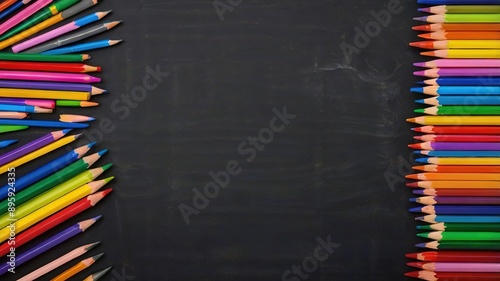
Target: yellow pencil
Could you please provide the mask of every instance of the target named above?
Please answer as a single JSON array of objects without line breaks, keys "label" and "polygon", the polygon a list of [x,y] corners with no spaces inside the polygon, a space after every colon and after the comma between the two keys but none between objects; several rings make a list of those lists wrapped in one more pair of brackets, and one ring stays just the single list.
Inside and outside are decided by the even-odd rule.
[{"label": "yellow pencil", "polygon": [[410,118],[406,120],[409,122],[425,125],[453,125],[457,126],[466,125],[500,125],[500,116],[420,116],[422,117]]},{"label": "yellow pencil", "polygon": [[[94,200],[91,197],[98,194],[91,195],[112,180],[115,177],[110,177],[105,179],[97,181],[94,181],[82,186],[58,199],[57,199],[32,213],[18,220],[13,220],[11,224],[0,230],[0,243],[6,241],[10,236],[21,232],[33,225],[64,208],[88,195],[88,200]],[[98,196],[95,200],[100,200],[103,196]]]},{"label": "yellow pencil", "polygon": [[50,144],[43,147],[23,156],[4,165],[0,167],[0,174],[6,173],[10,168],[14,168],[22,165],[28,162],[46,154],[50,152],[66,145],[76,140],[81,134],[77,134],[79,135],[74,135],[65,137],[58,140]]},{"label": "yellow pencil", "polygon": [[450,49],[446,50],[438,50],[423,52],[420,53],[421,55],[428,56],[444,58],[478,58],[482,59],[493,58],[500,58],[500,49]]},{"label": "yellow pencil", "polygon": [[427,164],[444,165],[450,165],[467,166],[471,165],[478,166],[496,165],[500,165],[500,158],[496,157],[491,158],[489,157],[473,158],[475,157],[462,157],[444,158],[431,157],[427,158],[422,158],[416,159],[416,161]]},{"label": "yellow pencil", "polygon": [[51,99],[78,100],[89,100],[92,94],[88,92],[68,91],[43,90],[29,89],[0,88],[0,97],[12,98],[16,98]]}]

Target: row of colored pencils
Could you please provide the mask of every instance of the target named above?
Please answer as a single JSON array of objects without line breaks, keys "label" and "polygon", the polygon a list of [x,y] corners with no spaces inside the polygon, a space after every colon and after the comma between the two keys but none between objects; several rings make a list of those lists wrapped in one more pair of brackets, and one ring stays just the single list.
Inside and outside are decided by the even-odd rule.
[{"label": "row of colored pencils", "polygon": [[419,197],[409,199],[420,206],[411,208],[409,212],[422,214],[415,219],[427,224],[417,225],[417,236],[427,240],[415,246],[429,250],[406,255],[414,260],[407,265],[420,270],[406,273],[407,276],[424,280],[500,280],[500,0],[479,1],[463,0],[418,0],[420,4],[437,5],[420,8],[426,15],[414,19],[427,22],[412,29],[426,32],[418,35],[426,41],[413,42],[409,45],[423,50],[422,55],[437,57],[433,60],[413,64],[424,69],[414,72],[416,76],[425,78],[411,92],[425,96],[416,100],[417,104],[430,106],[416,109],[415,113],[424,115],[407,120],[424,126],[412,129],[421,134],[414,137],[418,142],[409,145],[419,157],[415,160],[422,165],[413,167],[418,172],[407,176],[408,184]]},{"label": "row of colored pencils", "polygon": [[[36,114],[47,114],[71,108],[98,106],[97,102],[89,101],[93,97],[107,92],[92,85],[102,80],[93,74],[101,72],[101,67],[84,63],[92,57],[85,52],[118,44],[122,40],[81,41],[98,34],[104,33],[118,25],[121,21],[99,22],[112,11],[103,11],[81,14],[86,10],[98,5],[98,0],[8,0],[0,2],[0,51],[11,47],[11,51],[0,52],[0,135],[35,127],[60,129],[37,137],[26,143],[16,144],[14,148],[0,154],[0,173],[8,176],[10,180],[0,187],[0,255],[5,259],[15,248],[15,268],[21,268],[32,259],[43,258],[43,254],[53,249],[65,247],[64,243],[84,232],[99,220],[102,216],[91,216],[81,221],[74,221],[70,227],[61,230],[60,225],[71,220],[81,213],[90,209],[110,193],[111,189],[101,190],[115,177],[97,178],[113,165],[108,164],[95,168],[91,167],[108,151],[105,149],[86,155],[97,144],[93,142],[68,150],[49,161],[42,159],[47,155],[54,154],[75,142],[82,134],[69,135],[73,129],[87,128],[94,117],[64,113],[59,115],[59,120],[35,120]],[[86,241],[54,260],[24,276],[18,276],[16,280],[28,281],[35,280],[49,280],[48,275],[57,268],[64,268],[63,272],[49,279],[59,281],[66,280],[89,268],[104,255],[90,252],[101,243]],[[108,267],[91,273],[85,280],[89,281],[101,279],[112,267]],[[41,166],[26,172],[25,165],[39,158],[46,163]],[[12,265],[3,261],[0,265],[0,276],[11,272]],[[16,140],[4,139],[0,141],[0,149],[15,144]]]}]

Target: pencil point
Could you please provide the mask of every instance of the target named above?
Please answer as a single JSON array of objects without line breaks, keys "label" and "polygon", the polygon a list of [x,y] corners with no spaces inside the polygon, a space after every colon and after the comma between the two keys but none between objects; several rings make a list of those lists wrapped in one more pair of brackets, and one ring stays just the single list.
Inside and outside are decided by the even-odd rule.
[{"label": "pencil point", "polygon": [[421,70],[423,71],[417,71],[413,72],[414,75],[419,76],[425,76],[425,71]]},{"label": "pencil point", "polygon": [[409,272],[403,273],[406,275],[404,276],[415,278],[419,278],[419,273],[418,271],[414,271],[413,272]]},{"label": "pencil point", "polygon": [[410,208],[409,211],[413,213],[420,213],[422,212],[422,208],[420,207],[416,207],[414,208]]},{"label": "pencil point", "polygon": [[90,148],[91,148],[96,145],[97,142],[92,142],[88,144],[87,147]]},{"label": "pencil point", "polygon": [[418,8],[418,11],[423,12],[430,12],[430,8],[429,7],[425,7],[423,8]]},{"label": "pencil point", "polygon": [[423,22],[427,22],[427,18],[429,17],[425,16],[422,16],[424,17],[414,17],[413,20],[421,21]]},{"label": "pencil point", "polygon": [[424,195],[424,190],[422,189],[415,189],[417,190],[413,190],[413,194],[418,195]]},{"label": "pencil point", "polygon": [[419,99],[414,101],[416,102],[414,103],[425,104],[425,99]]},{"label": "pencil point", "polygon": [[93,220],[96,221],[98,221],[101,217],[102,219],[102,215],[101,215],[94,217]]},{"label": "pencil point", "polygon": [[81,138],[80,137],[84,134],[81,133],[79,134],[74,135],[75,139]]},{"label": "pencil point", "polygon": [[417,233],[417,236],[421,238],[429,238],[428,235],[428,233]]},{"label": "pencil point", "polygon": [[428,158],[418,158],[414,161],[421,163],[429,164]]},{"label": "pencil point", "polygon": [[424,114],[425,113],[425,109],[419,108],[420,109],[416,109],[415,108],[414,113]]},{"label": "pencil point", "polygon": [[413,25],[412,30],[419,31],[431,31],[431,26],[428,24],[424,25],[414,26]]},{"label": "pencil point", "polygon": [[62,131],[63,135],[65,135],[69,132],[73,130],[71,129],[63,129]]},{"label": "pencil point", "polygon": [[86,246],[85,250],[88,251],[89,251],[93,248],[99,244],[100,244],[100,241],[98,241],[87,245]]},{"label": "pencil point", "polygon": [[105,253],[101,253],[92,257],[93,260],[96,261],[101,258],[104,254]]},{"label": "pencil point", "polygon": [[408,258],[416,259],[418,254],[416,253],[411,253],[404,255]]},{"label": "pencil point", "polygon": [[104,149],[98,152],[99,157],[100,156],[101,156],[107,153],[108,149]]},{"label": "pencil point", "polygon": [[105,171],[109,169],[111,166],[112,168],[112,165],[114,164],[110,163],[108,164],[107,164],[103,166],[102,167],[103,171]]},{"label": "pencil point", "polygon": [[426,248],[426,243],[420,243],[418,244],[414,245],[419,248]]},{"label": "pencil point", "polygon": [[414,93],[422,93],[423,95],[424,91],[424,88],[422,87],[413,87],[409,89],[411,90],[410,91]]},{"label": "pencil point", "polygon": [[416,63],[412,64],[417,67],[425,67],[425,62],[418,62]]},{"label": "pencil point", "polygon": [[106,184],[113,180],[115,177],[113,176],[109,177],[104,179],[104,180]]},{"label": "pencil point", "polygon": [[421,144],[419,143],[415,143],[413,144],[409,144],[408,147],[414,149],[421,149]]},{"label": "pencil point", "polygon": [[425,52],[421,52],[420,55],[425,56],[429,56],[433,57],[435,56],[435,52],[433,51],[427,51]]},{"label": "pencil point", "polygon": [[101,278],[103,276],[110,270],[111,270],[112,267],[109,267],[105,269],[91,275],[92,276],[92,280],[97,280]]},{"label": "pencil point", "polygon": [[417,198],[409,198],[409,202],[416,203],[417,202]]},{"label": "pencil point", "polygon": [[108,189],[103,191],[102,190],[102,195],[103,197],[110,193],[110,191],[111,193],[113,189],[111,188]]},{"label": "pencil point", "polygon": [[420,221],[425,221],[425,217],[423,216],[419,216],[421,217],[415,217],[415,220]]},{"label": "pencil point", "polygon": [[418,187],[418,182],[407,182],[406,185],[408,187],[414,188],[418,188],[419,186]]}]

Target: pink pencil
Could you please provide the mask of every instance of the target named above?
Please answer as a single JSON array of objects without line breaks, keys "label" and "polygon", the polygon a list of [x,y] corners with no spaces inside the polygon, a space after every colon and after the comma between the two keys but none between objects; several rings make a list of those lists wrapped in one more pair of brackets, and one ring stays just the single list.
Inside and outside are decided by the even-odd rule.
[{"label": "pink pencil", "polygon": [[414,72],[414,75],[435,78],[446,76],[500,76],[500,67],[496,68],[435,68],[419,71]]},{"label": "pink pencil", "polygon": [[435,68],[441,67],[464,68],[473,68],[477,67],[482,68],[496,68],[500,67],[500,59],[439,59],[426,62],[420,62],[414,63],[414,66],[420,67]]},{"label": "pink pencil", "polygon": [[63,82],[76,83],[90,83],[99,82],[102,80],[100,78],[84,74],[67,73],[47,72],[21,71],[14,71],[0,70],[0,79],[13,80],[41,81]]},{"label": "pink pencil", "polygon": [[23,21],[27,18],[32,15],[39,10],[51,3],[54,0],[39,0],[32,4],[27,7],[20,12],[16,14],[0,25],[0,34],[4,33],[18,24]]},{"label": "pink pencil", "polygon": [[411,262],[407,265],[414,267],[420,268],[426,270],[437,272],[500,272],[500,263],[470,263],[448,262],[432,262],[428,263],[422,262]]}]

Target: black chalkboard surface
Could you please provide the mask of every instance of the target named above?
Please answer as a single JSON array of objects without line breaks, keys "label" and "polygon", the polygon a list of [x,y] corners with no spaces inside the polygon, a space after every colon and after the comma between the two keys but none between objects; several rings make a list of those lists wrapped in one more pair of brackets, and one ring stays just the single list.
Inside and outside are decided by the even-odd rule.
[{"label": "black chalkboard surface", "polygon": [[[103,218],[89,230],[17,269],[15,274],[4,275],[1,280],[14,280],[86,242],[102,241],[86,257],[105,252],[104,258],[71,280],[80,280],[91,273],[112,265],[114,269],[101,280],[201,281],[206,280],[277,280],[290,281],[313,280],[406,280],[403,273],[409,270],[404,253],[417,251],[413,244],[418,243],[413,216],[408,213],[410,190],[404,186],[404,175],[410,172],[412,158],[407,146],[413,136],[405,119],[412,116],[413,98],[408,89],[414,83],[412,63],[419,60],[418,52],[407,45],[417,37],[411,29],[418,5],[412,0],[286,0],[188,0],[180,1],[166,0],[116,1],[106,0],[91,11],[114,10],[105,20],[124,20],[123,24],[108,33],[97,35],[98,39],[125,39],[119,46],[92,52],[90,64],[101,65],[103,82],[97,85],[110,91],[94,99],[100,103],[99,108],[75,109],[58,109],[56,113],[82,114],[97,117],[78,143],[98,141],[97,149],[109,148],[109,153],[96,164],[115,163],[105,176],[117,176],[110,185],[115,191],[99,204],[23,247],[20,251],[79,221],[102,213]],[[4,136],[20,140],[20,145],[46,133],[49,129],[31,129]],[[17,169],[19,176],[67,151],[62,149]],[[78,258],[73,262],[41,279],[48,280],[83,258]]]}]

